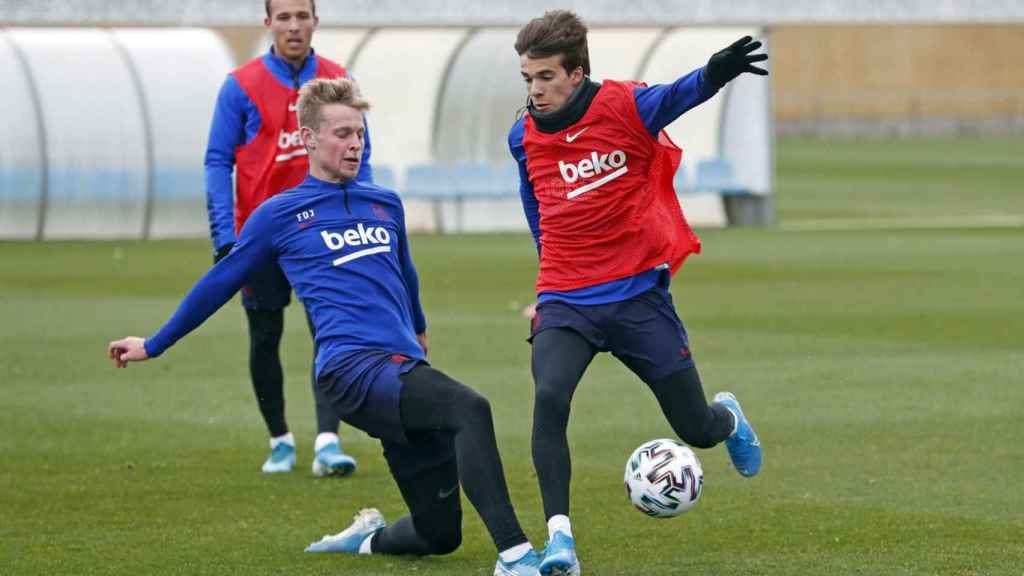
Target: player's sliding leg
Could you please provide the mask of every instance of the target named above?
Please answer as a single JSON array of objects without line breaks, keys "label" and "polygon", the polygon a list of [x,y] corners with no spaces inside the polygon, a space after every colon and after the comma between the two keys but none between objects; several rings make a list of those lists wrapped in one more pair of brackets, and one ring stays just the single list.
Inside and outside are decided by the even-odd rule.
[{"label": "player's sliding leg", "polygon": [[[409,515],[386,527],[376,521],[380,514],[366,514],[370,519],[359,526],[359,519],[346,531],[313,544],[306,550],[418,555],[451,553],[461,542],[461,511],[459,496],[460,484],[483,520],[499,552],[494,574],[514,576],[537,576],[540,559],[527,541],[512,507],[496,442],[489,403],[481,395],[432,368],[421,364],[400,377],[402,382],[399,404],[401,424],[409,443],[385,441],[385,455],[410,511]],[[352,543],[361,537],[357,548]]]},{"label": "player's sliding leg", "polygon": [[569,519],[569,505],[571,474],[571,462],[567,438],[567,430],[571,402],[575,389],[596,352],[592,345],[582,336],[573,330],[562,328],[554,328],[540,331],[533,337],[532,368],[535,385],[534,414],[532,441],[532,454],[541,492],[549,536],[541,568],[544,573],[579,574],[580,569]]},{"label": "player's sliding leg", "polygon": [[[536,575],[539,559],[522,530],[512,506],[496,441],[489,402],[477,392],[429,366],[421,365],[401,376],[402,386],[400,405],[402,425],[408,436],[435,431],[443,431],[450,435],[457,467],[458,479],[468,498],[483,520],[500,554],[495,567],[495,575]],[[454,478],[449,478],[445,486],[436,488],[435,498],[448,497],[458,485]]]},{"label": "player's sliding leg", "polygon": [[[312,464],[312,473],[317,477],[332,476],[347,476],[355,471],[357,464],[355,459],[342,451],[338,431],[340,422],[336,413],[322,390],[317,384],[315,361],[316,353],[316,347],[314,346],[311,368],[311,379],[318,431],[314,447],[314,456]],[[314,326],[307,310],[306,317],[310,333],[315,343],[315,333]]]},{"label": "player's sliding leg", "polygon": [[251,378],[258,405],[271,437],[271,453],[261,468],[266,473],[287,472],[291,470],[295,461],[295,443],[286,423],[283,389],[283,374],[279,353],[279,344],[283,332],[284,314],[283,309],[269,310],[246,308],[250,339],[249,363]]}]

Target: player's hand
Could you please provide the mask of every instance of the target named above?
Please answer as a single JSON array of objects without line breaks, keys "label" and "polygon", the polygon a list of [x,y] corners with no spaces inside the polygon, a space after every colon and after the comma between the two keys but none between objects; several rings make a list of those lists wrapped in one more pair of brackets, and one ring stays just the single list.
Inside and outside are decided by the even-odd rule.
[{"label": "player's hand", "polygon": [[706,67],[706,78],[715,88],[720,88],[737,77],[742,73],[746,72],[764,76],[768,75],[768,70],[751,65],[754,63],[768,60],[768,55],[764,53],[758,54],[749,54],[763,45],[760,41],[753,41],[752,37],[745,36],[727,47],[717,52],[710,58]]},{"label": "player's hand", "polygon": [[135,362],[144,361],[149,358],[144,346],[145,339],[137,337],[127,337],[123,339],[110,342],[108,346],[108,357],[113,360],[118,368],[125,368],[129,362]]},{"label": "player's hand", "polygon": [[417,341],[423,350],[425,356],[429,354],[429,345],[427,336],[426,332],[424,332],[417,334]]},{"label": "player's hand", "polygon": [[221,260],[228,255],[233,248],[235,244],[234,242],[228,242],[215,250],[213,260],[215,265]]}]

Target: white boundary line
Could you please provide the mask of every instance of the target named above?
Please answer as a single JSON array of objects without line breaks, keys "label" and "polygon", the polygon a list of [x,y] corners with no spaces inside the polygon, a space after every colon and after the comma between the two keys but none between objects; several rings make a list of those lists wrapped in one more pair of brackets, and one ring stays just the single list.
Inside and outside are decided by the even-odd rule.
[{"label": "white boundary line", "polygon": [[822,219],[779,223],[778,230],[790,232],[809,231],[833,231],[875,229],[930,229],[953,228],[1007,228],[1024,227],[1024,215],[1003,214],[983,216],[916,218],[882,218],[860,219]]}]

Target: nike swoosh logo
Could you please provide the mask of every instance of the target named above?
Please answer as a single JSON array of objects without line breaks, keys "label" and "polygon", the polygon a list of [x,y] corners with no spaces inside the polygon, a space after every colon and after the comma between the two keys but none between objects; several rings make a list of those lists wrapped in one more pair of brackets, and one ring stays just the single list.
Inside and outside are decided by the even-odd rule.
[{"label": "nike swoosh logo", "polygon": [[442,489],[438,491],[438,499],[444,499],[452,495],[458,488],[458,484],[457,484],[446,490]]},{"label": "nike swoosh logo", "polygon": [[585,127],[574,134],[567,134],[565,137],[565,141],[568,143],[572,143],[582,134],[590,127]]},{"label": "nike swoosh logo", "polygon": [[289,104],[288,107],[288,111],[290,112],[297,111],[297,104]]}]

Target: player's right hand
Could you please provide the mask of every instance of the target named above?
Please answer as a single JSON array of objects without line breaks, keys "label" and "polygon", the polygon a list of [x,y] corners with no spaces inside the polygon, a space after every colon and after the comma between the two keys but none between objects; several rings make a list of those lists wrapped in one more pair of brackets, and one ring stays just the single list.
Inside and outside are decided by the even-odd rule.
[{"label": "player's right hand", "polygon": [[122,368],[126,367],[128,362],[146,361],[149,357],[144,346],[145,339],[137,337],[127,337],[120,340],[110,342],[108,346],[108,357],[114,361],[117,368]]}]

